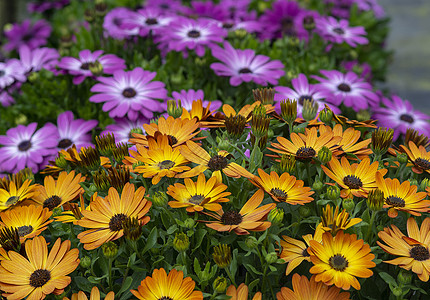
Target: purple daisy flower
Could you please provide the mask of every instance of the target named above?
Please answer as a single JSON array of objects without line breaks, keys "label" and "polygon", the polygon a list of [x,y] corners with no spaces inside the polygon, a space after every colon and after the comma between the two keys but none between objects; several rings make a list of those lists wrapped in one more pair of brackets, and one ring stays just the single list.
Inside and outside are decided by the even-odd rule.
[{"label": "purple daisy flower", "polygon": [[224,20],[228,16],[228,12],[220,5],[215,4],[211,1],[191,1],[191,8],[188,9],[187,14],[190,17],[194,17],[196,16],[202,18],[207,18],[220,21]]},{"label": "purple daisy flower", "polygon": [[26,45],[20,46],[19,52],[20,60],[26,72],[37,71],[41,70],[42,68],[53,71],[55,67],[58,63],[58,59],[60,56],[57,50],[52,48],[39,48],[32,50]]},{"label": "purple daisy flower", "polygon": [[324,0],[325,3],[329,9],[331,15],[339,18],[348,19],[350,15],[350,10],[353,4],[353,0]]},{"label": "purple daisy flower", "polygon": [[173,16],[166,15],[166,12],[156,8],[147,8],[143,9],[139,9],[136,13],[133,13],[133,17],[124,21],[124,28],[128,28],[132,29],[137,28],[139,29],[139,35],[143,37],[148,36],[150,32],[154,35],[157,34],[157,30],[168,25],[173,18]]},{"label": "purple daisy flower", "polygon": [[44,45],[47,43],[47,40],[51,33],[52,29],[50,25],[47,21],[43,20],[39,20],[32,25],[30,20],[26,20],[20,24],[14,24],[9,30],[5,31],[5,36],[9,42],[4,45],[4,49],[7,51],[17,50],[23,45],[27,45],[30,49],[34,49]]},{"label": "purple daisy flower", "polygon": [[241,18],[248,14],[248,8],[251,1],[252,0],[221,0],[219,4],[219,6],[225,9],[229,14],[229,18],[233,19],[240,18]]},{"label": "purple daisy flower", "polygon": [[72,111],[67,111],[60,114],[57,119],[58,137],[57,143],[58,151],[62,149],[66,149],[70,147],[75,144],[77,149],[81,149],[81,147],[85,147],[92,146],[91,139],[92,137],[90,131],[97,126],[98,122],[97,120],[91,120],[87,121],[82,119],[74,119],[74,115]]},{"label": "purple daisy flower", "polygon": [[298,16],[302,9],[299,7],[298,3],[294,1],[282,0],[278,0],[272,4],[272,9],[266,10],[260,18],[263,27],[262,34],[262,38],[265,39],[281,38],[283,36],[297,36],[297,31],[294,20]]},{"label": "purple daisy flower", "polygon": [[215,45],[219,42],[222,42],[227,35],[227,31],[219,27],[215,21],[206,19],[195,20],[182,17],[175,17],[170,24],[171,25],[159,30],[159,38],[156,40],[161,43],[159,46],[161,50],[166,47],[169,51],[173,50],[176,51],[183,51],[184,55],[187,55],[187,50],[195,50],[195,53],[199,56],[203,56],[205,53],[205,46],[211,47]]},{"label": "purple daisy flower", "polygon": [[252,14],[243,14],[241,18],[237,17],[233,18],[229,18],[222,21],[216,21],[219,27],[220,27],[229,31],[230,32],[235,31],[241,29],[245,30],[250,33],[256,33],[261,31],[261,24],[256,19],[256,14],[250,13]]},{"label": "purple daisy flower", "polygon": [[[115,118],[115,124],[108,125],[105,129],[100,135],[105,135],[109,133],[114,134],[116,144],[117,143],[128,143],[129,139],[132,138],[131,131],[134,129],[140,129],[144,133],[145,131],[142,124],[149,124],[150,119],[146,118],[140,115],[136,120],[133,121],[126,118]],[[135,146],[131,148],[135,150]]]},{"label": "purple daisy flower", "polygon": [[177,13],[182,13],[187,12],[188,8],[182,5],[182,1],[180,0],[159,0],[155,1],[147,1],[146,5],[144,6],[147,8],[156,8],[166,12]]},{"label": "purple daisy flower", "polygon": [[172,94],[172,98],[176,100],[176,101],[181,100],[181,103],[182,107],[189,111],[192,109],[192,105],[193,101],[198,100],[202,100],[202,103],[205,108],[210,102],[211,107],[210,105],[211,110],[215,110],[219,109],[222,105],[222,101],[218,100],[208,101],[209,100],[204,100],[204,94],[203,90],[200,89],[196,91],[192,89],[188,90],[182,90],[179,92],[173,91]]},{"label": "purple daisy flower", "polygon": [[91,92],[98,92],[98,94],[91,96],[89,100],[96,103],[105,102],[103,106],[103,111],[109,112],[110,118],[128,116],[129,119],[134,120],[138,119],[139,113],[143,114],[146,118],[153,118],[153,112],[157,112],[161,110],[161,103],[154,99],[165,99],[167,96],[167,91],[163,82],[157,81],[150,81],[156,76],[156,72],[146,71],[139,67],[127,72],[122,70],[115,71],[112,77],[99,77],[96,79],[100,82],[91,88]]},{"label": "purple daisy flower", "polygon": [[408,128],[416,129],[420,134],[424,134],[430,138],[430,124],[428,120],[430,120],[430,116],[423,113],[418,110],[414,110],[412,104],[407,100],[403,100],[394,94],[390,99],[383,97],[382,102],[386,107],[378,107],[373,109],[374,115],[371,117],[378,120],[378,125],[382,127],[386,127],[394,129],[394,133],[393,140],[396,140],[400,134],[405,135]]},{"label": "purple daisy flower", "polygon": [[31,13],[42,13],[48,10],[55,9],[60,9],[70,3],[70,0],[52,0],[50,1],[34,1],[27,4],[27,10]]},{"label": "purple daisy flower", "polygon": [[269,61],[271,60],[268,56],[260,55],[256,55],[254,50],[250,49],[241,50],[233,48],[230,43],[224,41],[224,49],[218,46],[214,46],[212,49],[212,55],[216,58],[223,62],[221,63],[212,63],[210,67],[214,70],[215,74],[219,76],[226,76],[230,77],[230,84],[233,86],[237,86],[244,82],[254,81],[256,83],[264,86],[268,84],[277,84],[279,78],[285,74],[284,65],[278,60]]},{"label": "purple daisy flower", "polygon": [[103,26],[106,35],[111,37],[115,39],[121,40],[139,34],[139,28],[124,28],[123,24],[125,20],[128,20],[134,16],[134,13],[130,10],[126,8],[122,7],[118,7],[113,9],[107,13],[104,19]]},{"label": "purple daisy flower", "polygon": [[7,107],[14,103],[15,103],[15,101],[11,95],[6,91],[0,91],[0,103],[3,107]]},{"label": "purple daisy flower", "polygon": [[312,10],[302,10],[294,19],[294,26],[296,30],[296,36],[301,40],[303,40],[308,41],[311,36],[310,35],[310,31],[311,33],[315,29],[316,23],[319,18],[321,18],[320,14],[316,11]]},{"label": "purple daisy flower", "polygon": [[6,135],[0,136],[0,143],[3,147],[0,148],[0,168],[11,173],[15,173],[28,166],[35,173],[39,171],[39,164],[43,162],[44,157],[54,155],[57,153],[57,141],[58,135],[56,126],[48,122],[44,127],[36,131],[37,123],[32,123],[27,126],[20,125],[7,131]]},{"label": "purple daisy flower", "polygon": [[25,75],[26,71],[24,67],[19,60],[15,59],[10,59],[4,63],[0,61],[0,90],[5,88],[11,85],[16,81],[20,81],[22,82],[26,81],[26,77]]},{"label": "purple daisy flower", "polygon": [[[302,115],[303,104],[305,100],[314,100],[314,102],[318,104],[318,112],[325,108],[325,104],[327,104],[324,100],[324,97],[320,90],[314,85],[309,83],[307,77],[303,74],[299,74],[297,78],[292,79],[292,83],[293,89],[288,87],[282,86],[275,86],[275,108],[278,113],[281,113],[280,102],[285,99],[295,99],[297,102],[297,108],[299,117],[303,116]],[[336,106],[328,103],[329,106],[333,111],[336,114],[340,113],[340,109]]]},{"label": "purple daisy flower", "polygon": [[315,86],[320,91],[322,96],[326,99],[326,101],[334,104],[338,106],[342,103],[347,107],[351,107],[356,111],[379,105],[379,97],[372,90],[372,86],[362,78],[358,77],[358,75],[352,72],[348,72],[344,74],[336,70],[321,70],[320,72],[327,78],[323,78],[318,76],[311,76],[321,82]]},{"label": "purple daisy flower", "polygon": [[356,73],[360,76],[358,77],[364,78],[367,82],[371,83],[372,77],[372,70],[370,65],[366,63],[360,63],[356,60],[353,61],[345,61],[341,63],[342,67],[347,71],[351,71]]},{"label": "purple daisy flower", "polygon": [[368,39],[364,36],[367,34],[363,26],[349,27],[349,22],[345,19],[338,20],[333,17],[329,16],[324,18],[319,18],[316,23],[316,31],[325,39],[330,42],[338,44],[345,42],[351,46],[355,47],[359,44],[368,44]]},{"label": "purple daisy flower", "polygon": [[97,67],[97,64],[100,64],[101,72],[97,70],[98,74],[95,75],[108,74],[112,74],[118,70],[122,70],[126,68],[125,61],[113,54],[109,54],[101,56],[103,54],[103,50],[99,50],[92,52],[89,50],[83,50],[79,52],[79,59],[72,57],[63,57],[57,67],[67,70],[70,74],[74,75],[73,83],[77,85],[83,82],[86,77],[95,77],[94,73],[89,69],[92,67]]},{"label": "purple daisy flower", "polygon": [[373,11],[374,14],[376,18],[382,18],[385,16],[385,12],[383,7],[382,6],[378,4],[377,0],[353,0],[354,3],[356,3],[360,11]]}]

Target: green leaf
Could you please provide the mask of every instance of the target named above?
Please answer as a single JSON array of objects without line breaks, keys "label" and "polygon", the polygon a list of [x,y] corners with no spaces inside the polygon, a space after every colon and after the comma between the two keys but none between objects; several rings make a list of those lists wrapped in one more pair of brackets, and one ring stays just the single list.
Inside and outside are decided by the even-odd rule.
[{"label": "green leaf", "polygon": [[199,248],[207,232],[207,230],[201,228],[196,231],[195,236],[196,237],[195,246],[193,250],[191,251],[193,252]]},{"label": "green leaf", "polygon": [[93,285],[87,278],[80,276],[75,276],[77,277],[73,277],[73,281],[77,286],[80,290],[87,292],[90,292],[93,286]]},{"label": "green leaf", "polygon": [[152,248],[156,244],[158,236],[158,232],[157,227],[154,227],[151,231],[147,239],[146,244],[143,250],[142,249],[142,254],[146,253],[148,250]]},{"label": "green leaf", "polygon": [[396,281],[392,276],[387,273],[383,272],[381,272],[377,274],[379,274],[379,275],[385,282],[394,286],[397,287],[398,285]]},{"label": "green leaf", "polygon": [[244,265],[247,269],[249,268],[254,274],[259,275],[263,275],[263,273],[259,271],[254,267],[250,264],[246,264]]},{"label": "green leaf", "polygon": [[122,285],[120,290],[119,290],[117,294],[120,294],[130,289],[130,287],[133,281],[133,278],[130,276],[128,276],[124,281]]},{"label": "green leaf", "polygon": [[248,285],[249,291],[252,291],[255,286],[257,286],[258,282],[259,284],[260,279],[258,278],[257,278]]},{"label": "green leaf", "polygon": [[194,263],[194,269],[195,273],[199,276],[199,275],[201,272],[201,268],[199,262],[199,261],[195,256]]}]

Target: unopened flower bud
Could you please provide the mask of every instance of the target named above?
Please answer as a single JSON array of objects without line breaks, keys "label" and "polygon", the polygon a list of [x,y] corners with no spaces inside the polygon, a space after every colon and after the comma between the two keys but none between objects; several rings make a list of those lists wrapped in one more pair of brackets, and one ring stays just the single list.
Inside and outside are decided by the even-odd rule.
[{"label": "unopened flower bud", "polygon": [[286,123],[291,124],[296,120],[297,116],[297,101],[295,100],[285,99],[280,102],[281,110],[281,115],[283,119]]},{"label": "unopened flower bud", "polygon": [[380,127],[376,130],[372,132],[371,142],[370,147],[372,149],[373,153],[379,156],[380,156],[386,153],[388,149],[391,145],[393,138],[394,130]]},{"label": "unopened flower bud", "polygon": [[276,252],[272,252],[268,253],[265,257],[265,261],[269,264],[275,263],[278,259],[278,256]]},{"label": "unopened flower bud", "polygon": [[53,212],[52,216],[55,217],[60,216],[63,212],[62,208],[60,207],[56,207],[51,211]]},{"label": "unopened flower bud", "polygon": [[310,216],[311,214],[311,210],[308,206],[302,205],[299,208],[299,213],[301,217],[305,218]]},{"label": "unopened flower bud", "polygon": [[167,110],[168,114],[174,118],[178,118],[182,116],[183,111],[181,103],[181,99],[180,101],[179,99],[177,104],[176,101],[172,99],[167,101]]},{"label": "unopened flower bud", "polygon": [[215,292],[221,294],[225,292],[227,288],[228,284],[228,283],[227,279],[221,276],[216,278],[213,283],[213,288]]},{"label": "unopened flower bud", "polygon": [[364,109],[360,110],[357,114],[357,120],[360,121],[365,121],[370,119],[371,117],[370,112],[367,110],[362,110]]},{"label": "unopened flower bud", "polygon": [[338,186],[329,186],[327,189],[327,196],[329,199],[334,201],[335,200],[339,199],[340,195],[340,190]]},{"label": "unopened flower bud", "polygon": [[342,207],[347,211],[351,213],[355,206],[354,200],[350,198],[344,198],[342,202]]},{"label": "unopened flower bud", "polygon": [[118,251],[118,247],[115,242],[111,241],[108,242],[103,244],[102,246],[102,250],[103,254],[106,258],[111,259],[115,257],[117,255]]},{"label": "unopened flower bud", "polygon": [[400,164],[406,164],[408,161],[408,157],[406,153],[400,153],[397,155],[397,159]]},{"label": "unopened flower bud", "polygon": [[55,164],[59,167],[63,169],[65,169],[67,167],[68,163],[64,156],[65,155],[60,154],[59,155],[55,160]]},{"label": "unopened flower bud", "polygon": [[322,122],[323,122],[327,125],[331,125],[331,123],[333,119],[333,111],[330,109],[326,107],[320,112],[319,117]]},{"label": "unopened flower bud", "polygon": [[187,218],[184,222],[184,227],[188,229],[192,229],[194,227],[195,223],[195,221],[193,219],[189,218]]},{"label": "unopened flower bud", "polygon": [[186,251],[189,247],[190,244],[188,236],[184,233],[176,233],[173,243],[173,246],[176,251],[181,252]]},{"label": "unopened flower bud", "polygon": [[214,251],[212,255],[214,260],[218,267],[223,268],[225,268],[229,266],[231,262],[232,258],[231,249],[228,245],[224,244],[220,244],[220,245],[214,247]]},{"label": "unopened flower bud", "polygon": [[332,151],[327,147],[325,146],[324,145],[318,153],[318,159],[319,159],[321,163],[325,164],[329,162],[332,158]]},{"label": "unopened flower bud", "polygon": [[370,191],[367,198],[367,204],[370,210],[374,211],[378,211],[381,210],[384,204],[384,193],[380,189],[376,189],[371,191]]},{"label": "unopened flower bud", "polygon": [[283,154],[279,165],[279,169],[282,173],[286,172],[290,174],[292,174],[295,172],[296,168],[296,161],[295,157],[291,155]]},{"label": "unopened flower bud", "polygon": [[282,224],[284,216],[284,210],[280,208],[273,208],[268,215],[268,221],[272,223],[272,225],[278,226],[278,225]]},{"label": "unopened flower bud", "polygon": [[308,15],[303,18],[303,27],[307,30],[311,31],[311,30],[315,29],[316,26],[314,17],[312,15]]},{"label": "unopened flower bud", "polygon": [[245,239],[245,243],[248,248],[253,249],[257,247],[258,245],[258,240],[253,236],[249,236]]},{"label": "unopened flower bud", "polygon": [[403,291],[402,287],[396,286],[390,286],[392,292],[395,297],[400,297],[403,293]]},{"label": "unopened flower bud", "polygon": [[142,226],[139,221],[137,217],[127,217],[123,222],[122,226],[124,234],[125,237],[129,240],[134,241],[138,240],[142,233]]},{"label": "unopened flower bud", "polygon": [[397,277],[397,282],[401,285],[407,285],[411,283],[413,277],[411,272],[407,270],[403,269],[400,269],[400,270]]},{"label": "unopened flower bud", "polygon": [[83,257],[82,257],[80,262],[80,266],[86,269],[88,269],[91,265],[91,258],[89,256],[85,256]]},{"label": "unopened flower bud", "polygon": [[415,179],[410,179],[409,182],[411,186],[413,185],[417,186],[418,185],[418,181]]},{"label": "unopened flower bud", "polygon": [[420,186],[420,191],[421,191],[425,192],[427,187],[429,187],[430,186],[430,182],[428,178],[425,178],[421,181]]},{"label": "unopened flower bud", "polygon": [[252,90],[254,98],[255,101],[259,101],[262,104],[273,104],[274,102],[274,100],[275,90],[271,88],[264,88],[260,89],[256,89]]},{"label": "unopened flower bud", "polygon": [[225,125],[227,132],[229,136],[235,139],[239,139],[242,135],[246,125],[246,119],[244,116],[240,115],[235,115],[237,116],[230,116],[225,118]]},{"label": "unopened flower bud", "polygon": [[302,115],[305,120],[308,121],[315,119],[316,116],[318,111],[318,103],[314,102],[314,100],[308,100],[308,99],[303,102],[303,104]]},{"label": "unopened flower bud", "polygon": [[305,129],[304,127],[296,126],[294,127],[293,128],[293,132],[298,134],[299,133],[305,134],[303,133],[305,133]]},{"label": "unopened flower bud", "polygon": [[266,110],[263,104],[255,107],[252,113],[251,126],[252,133],[255,137],[260,138],[267,135],[267,132],[269,128],[270,122],[270,117],[266,115]]},{"label": "unopened flower bud", "polygon": [[324,187],[324,183],[323,183],[319,180],[317,180],[313,183],[312,188],[312,189],[318,192],[322,191],[322,190]]},{"label": "unopened flower bud", "polygon": [[103,66],[99,61],[95,61],[95,62],[89,64],[89,69],[94,76],[101,76],[103,73]]},{"label": "unopened flower bud", "polygon": [[166,192],[156,191],[152,197],[152,200],[151,200],[154,206],[161,207],[166,207],[168,200],[167,195],[164,193]]}]

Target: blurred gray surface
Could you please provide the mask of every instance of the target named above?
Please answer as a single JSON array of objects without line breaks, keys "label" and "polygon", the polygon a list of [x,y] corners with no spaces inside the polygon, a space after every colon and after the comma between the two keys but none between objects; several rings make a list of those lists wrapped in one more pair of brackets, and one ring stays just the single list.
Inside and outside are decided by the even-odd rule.
[{"label": "blurred gray surface", "polygon": [[394,50],[394,60],[389,68],[387,76],[387,85],[392,92],[398,94],[401,98],[406,99],[412,102],[415,108],[420,110],[425,113],[430,114],[430,0],[379,0],[379,3],[385,8],[387,16],[391,17],[390,30],[387,46],[390,49]]}]

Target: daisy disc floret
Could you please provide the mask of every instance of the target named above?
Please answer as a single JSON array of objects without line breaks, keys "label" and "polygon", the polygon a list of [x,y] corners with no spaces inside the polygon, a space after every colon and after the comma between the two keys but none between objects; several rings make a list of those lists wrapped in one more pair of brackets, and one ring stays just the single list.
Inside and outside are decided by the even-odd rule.
[{"label": "daisy disc floret", "polygon": [[407,155],[409,160],[413,165],[412,170],[416,173],[420,174],[424,172],[430,173],[430,152],[427,152],[426,148],[422,145],[421,144],[418,148],[417,145],[413,142],[411,141],[408,143],[409,149],[403,145],[400,145],[400,147]]}]

